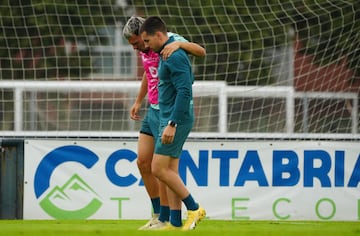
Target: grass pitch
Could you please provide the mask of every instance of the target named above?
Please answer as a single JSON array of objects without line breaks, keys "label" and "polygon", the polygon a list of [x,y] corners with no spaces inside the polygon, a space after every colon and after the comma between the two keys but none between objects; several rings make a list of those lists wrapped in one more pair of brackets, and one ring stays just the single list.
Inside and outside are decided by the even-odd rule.
[{"label": "grass pitch", "polygon": [[139,231],[136,229],[146,222],[139,220],[40,220],[0,220],[0,235],[9,236],[15,235],[44,236],[66,236],[70,235],[85,236],[130,236],[155,235],[179,235],[184,234],[202,236],[208,236],[212,235],[223,236],[229,235],[234,236],[239,235],[260,236],[264,235],[271,236],[291,235],[292,236],[311,236],[315,235],[324,236],[335,236],[360,235],[360,222],[345,222],[289,221],[233,221],[203,220],[194,231],[170,231],[166,232],[162,231]]}]

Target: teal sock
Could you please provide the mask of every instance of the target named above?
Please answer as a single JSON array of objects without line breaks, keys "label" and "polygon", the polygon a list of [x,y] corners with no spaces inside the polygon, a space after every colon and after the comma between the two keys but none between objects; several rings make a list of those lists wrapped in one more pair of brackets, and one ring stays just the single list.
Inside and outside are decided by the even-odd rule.
[{"label": "teal sock", "polygon": [[170,210],[170,222],[173,226],[177,227],[181,227],[182,225],[182,221],[181,214],[182,214],[181,210]]},{"label": "teal sock", "polygon": [[189,210],[197,210],[199,207],[198,203],[195,202],[191,194],[189,194],[188,197],[187,197],[181,200],[184,202],[184,203],[188,211]]},{"label": "teal sock", "polygon": [[159,220],[162,222],[168,222],[170,217],[170,210],[169,206],[164,206],[160,205],[160,211]]},{"label": "teal sock", "polygon": [[160,212],[160,197],[155,197],[157,198],[152,198],[151,201],[153,209],[153,213],[155,214],[159,214]]}]

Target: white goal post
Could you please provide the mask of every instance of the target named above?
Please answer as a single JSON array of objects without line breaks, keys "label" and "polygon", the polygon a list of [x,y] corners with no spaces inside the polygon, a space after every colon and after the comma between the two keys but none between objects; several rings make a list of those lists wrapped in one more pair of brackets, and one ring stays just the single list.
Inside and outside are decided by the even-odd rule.
[{"label": "white goal post", "polygon": [[[357,131],[358,123],[358,97],[357,93],[333,92],[297,92],[290,86],[264,87],[258,86],[229,86],[223,81],[196,81],[193,86],[194,98],[209,97],[216,97],[218,101],[218,119],[216,132],[193,132],[189,137],[203,138],[291,138],[358,139],[360,136]],[[36,137],[107,137],[137,137],[138,132],[131,123],[130,117],[128,120],[129,124],[129,130],[123,131],[104,131],[100,132],[96,131],[73,131],[69,130],[59,131],[29,131],[23,129],[24,99],[24,92],[62,92],[66,93],[73,92],[96,92],[103,93],[110,92],[125,93],[128,97],[126,100],[130,108],[133,102],[140,85],[140,81],[75,81],[66,80],[62,81],[0,81],[0,90],[12,90],[14,95],[14,129],[7,131],[0,131],[0,136],[19,137],[27,136]],[[279,98],[285,100],[285,104],[286,124],[283,132],[272,133],[250,132],[231,132],[228,127],[229,114],[228,109],[229,98],[251,98],[258,99]],[[305,127],[307,122],[308,99],[341,99],[350,100],[352,104],[351,115],[351,133],[345,134],[341,134],[319,133],[313,134],[305,132],[299,133],[294,132],[295,118],[295,99],[300,99],[303,105],[302,122]]]}]

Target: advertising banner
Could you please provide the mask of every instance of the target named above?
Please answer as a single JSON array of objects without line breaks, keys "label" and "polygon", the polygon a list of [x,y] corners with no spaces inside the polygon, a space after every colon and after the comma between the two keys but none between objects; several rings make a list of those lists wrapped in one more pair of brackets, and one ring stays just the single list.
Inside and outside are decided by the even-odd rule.
[{"label": "advertising banner", "polygon": [[[359,187],[360,175],[360,145],[355,142],[279,141],[248,141],[188,140],[185,145],[180,160],[179,174],[195,199],[205,208],[210,219],[238,220],[335,220],[356,221],[360,220],[360,191]],[[24,219],[148,219],[151,214],[151,202],[146,192],[136,164],[137,140],[102,141],[98,140],[81,141],[63,140],[25,140],[24,161]]]}]

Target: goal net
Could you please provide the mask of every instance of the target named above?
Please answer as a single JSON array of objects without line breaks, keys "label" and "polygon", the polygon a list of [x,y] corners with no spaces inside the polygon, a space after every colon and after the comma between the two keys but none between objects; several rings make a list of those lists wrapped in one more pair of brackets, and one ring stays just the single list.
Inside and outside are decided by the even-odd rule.
[{"label": "goal net", "polygon": [[[2,136],[15,137],[30,135],[36,137],[50,136],[63,137],[108,137],[137,136],[140,123],[129,119],[129,110],[135,99],[143,71],[141,61],[138,55],[122,36],[122,27],[131,15],[145,16],[160,15],[168,25],[169,30],[203,46],[208,54],[204,57],[190,56],[195,74],[194,97],[196,120],[191,136],[215,138],[219,137],[250,138],[313,138],[359,139],[359,128],[358,99],[360,80],[360,6],[359,0],[283,0],[254,1],[250,0],[201,1],[197,0],[188,1],[166,0],[159,1],[139,0],[90,0],[84,1],[62,0],[58,1],[42,0],[32,0],[14,1],[6,0],[0,2],[0,117],[1,121],[0,132]],[[147,102],[143,101],[142,116],[147,108]]]}]

